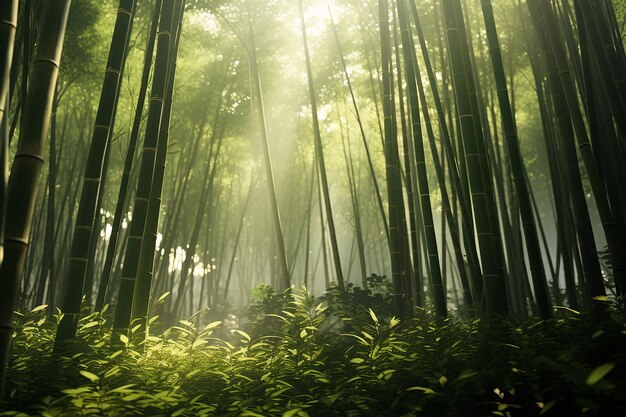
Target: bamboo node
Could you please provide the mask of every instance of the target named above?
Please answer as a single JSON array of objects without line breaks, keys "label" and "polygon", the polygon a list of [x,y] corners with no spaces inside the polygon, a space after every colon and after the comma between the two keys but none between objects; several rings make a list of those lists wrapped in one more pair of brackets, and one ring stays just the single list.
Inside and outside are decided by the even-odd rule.
[{"label": "bamboo node", "polygon": [[122,8],[118,8],[117,13],[120,14],[126,14],[131,17],[132,17],[132,12],[130,10]]},{"label": "bamboo node", "polygon": [[14,28],[14,29],[18,27],[17,26],[16,23],[10,20],[0,20],[0,25],[5,25]]},{"label": "bamboo node", "polygon": [[37,160],[43,163],[44,162],[44,158],[42,156],[34,154],[22,153],[20,153],[16,155],[15,158],[16,159],[19,157],[29,158]]},{"label": "bamboo node", "polygon": [[24,246],[28,246],[29,242],[28,239],[24,239],[16,237],[5,237],[5,242],[10,242],[20,244]]},{"label": "bamboo node", "polygon": [[121,75],[121,71],[111,67],[107,67],[104,72],[105,74],[110,73],[118,75]]},{"label": "bamboo node", "polygon": [[33,61],[33,65],[36,63],[49,63],[51,64],[58,69],[59,68],[59,64],[56,60],[48,58],[37,58]]}]

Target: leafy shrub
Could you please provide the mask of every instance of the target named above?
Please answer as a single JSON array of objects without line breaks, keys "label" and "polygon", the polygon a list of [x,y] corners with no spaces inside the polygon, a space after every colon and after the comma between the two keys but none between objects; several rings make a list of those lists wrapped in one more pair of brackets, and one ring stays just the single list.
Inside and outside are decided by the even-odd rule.
[{"label": "leafy shrub", "polygon": [[228,331],[220,320],[199,326],[195,320],[184,320],[139,344],[133,334],[112,345],[108,313],[94,314],[81,319],[77,341],[61,355],[51,352],[58,316],[48,317],[43,307],[18,316],[9,377],[9,396],[2,405],[5,416],[98,416],[321,416],[557,416],[570,415],[601,416],[626,414],[625,344],[626,334],[624,315],[616,309],[603,320],[570,311],[567,317],[549,321],[506,319],[439,320],[421,309],[411,323],[402,324],[391,315],[384,293],[351,288],[344,295],[333,289],[317,300],[301,290],[276,294],[270,287],[259,288],[242,327]]}]

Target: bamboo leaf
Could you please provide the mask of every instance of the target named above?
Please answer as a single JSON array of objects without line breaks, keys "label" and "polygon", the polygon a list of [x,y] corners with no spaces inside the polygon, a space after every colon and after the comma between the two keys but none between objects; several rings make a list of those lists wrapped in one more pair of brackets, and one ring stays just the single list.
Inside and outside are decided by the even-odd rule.
[{"label": "bamboo leaf", "polygon": [[100,378],[96,375],[88,371],[82,370],[80,370],[79,373],[86,378],[95,383],[96,382],[100,380]]},{"label": "bamboo leaf", "polygon": [[607,375],[616,365],[612,363],[606,363],[599,366],[592,371],[589,375],[586,380],[586,384],[589,386],[593,386]]}]

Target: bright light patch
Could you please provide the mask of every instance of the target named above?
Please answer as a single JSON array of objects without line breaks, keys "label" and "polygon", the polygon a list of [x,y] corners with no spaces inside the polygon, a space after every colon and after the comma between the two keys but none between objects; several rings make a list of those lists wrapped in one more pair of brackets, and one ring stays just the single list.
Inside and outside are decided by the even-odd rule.
[{"label": "bright light patch", "polygon": [[169,256],[168,269],[168,273],[171,273],[175,271],[182,271],[183,263],[186,258],[186,250],[179,246],[175,250],[171,252]]},{"label": "bright light patch", "polygon": [[205,11],[199,11],[189,15],[189,20],[191,24],[197,25],[207,32],[213,35],[217,35],[219,31],[220,27],[219,21],[217,19],[212,13]]},{"label": "bright light patch", "polygon": [[203,263],[199,263],[197,264],[196,264],[193,270],[193,276],[197,278],[197,277],[201,277],[204,276],[205,272],[205,269]]},{"label": "bright light patch", "polygon": [[[304,13],[307,35],[310,38],[318,38],[329,30],[330,21],[329,6],[336,24],[338,22],[340,14],[338,8],[333,0],[323,1],[318,0],[316,1],[310,1],[309,4],[304,4]],[[294,28],[297,32],[301,32],[301,21],[298,13],[296,20],[294,18]]]},{"label": "bright light patch", "polygon": [[161,245],[160,247],[163,237],[164,236],[160,233],[157,233],[156,241],[155,250],[158,251],[161,249]]},{"label": "bright light patch", "polygon": [[105,241],[109,241],[112,231],[112,224],[111,226],[108,222],[105,226],[105,228],[101,231],[100,236],[102,239],[103,237]]}]

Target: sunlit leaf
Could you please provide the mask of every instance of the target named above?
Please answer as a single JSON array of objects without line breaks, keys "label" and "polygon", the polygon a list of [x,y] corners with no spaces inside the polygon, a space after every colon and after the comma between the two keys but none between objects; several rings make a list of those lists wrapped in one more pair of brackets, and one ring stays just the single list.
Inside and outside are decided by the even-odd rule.
[{"label": "sunlit leaf", "polygon": [[298,414],[302,409],[303,408],[295,408],[284,412],[282,416],[283,417],[292,417]]},{"label": "sunlit leaf", "polygon": [[169,291],[166,292],[160,296],[154,304],[155,307],[163,303],[168,296],[169,296],[171,292]]},{"label": "sunlit leaf", "polygon": [[589,375],[586,380],[586,384],[589,386],[593,386],[607,375],[616,365],[612,363],[606,363],[599,366],[592,371]]},{"label": "sunlit leaf", "polygon": [[215,328],[222,324],[222,321],[215,321],[206,325],[202,330],[202,332],[206,332],[207,331]]},{"label": "sunlit leaf", "polygon": [[128,384],[110,390],[109,392],[112,393],[124,393],[132,391],[129,389],[137,384]]},{"label": "sunlit leaf", "polygon": [[44,305],[40,305],[34,308],[29,312],[31,313],[35,313],[44,310],[49,306],[45,304]]},{"label": "sunlit leaf", "polygon": [[478,374],[477,372],[470,370],[465,370],[461,372],[461,373],[456,379],[454,382],[458,382],[472,377]]},{"label": "sunlit leaf", "polygon": [[234,329],[230,331],[234,334],[237,334],[241,336],[249,342],[251,339],[251,337],[245,332],[238,329]]},{"label": "sunlit leaf", "polygon": [[100,377],[88,371],[84,370],[80,370],[79,373],[86,378],[93,382],[96,382],[100,380]]},{"label": "sunlit leaf", "polygon": [[410,387],[405,390],[408,392],[415,391],[419,391],[425,394],[431,395],[436,393],[435,391],[431,389],[426,387],[414,386],[415,387]]},{"label": "sunlit leaf", "polygon": [[541,409],[539,415],[543,415],[549,411],[559,400],[557,399],[558,400],[553,400],[546,403],[538,403],[538,405]]},{"label": "sunlit leaf", "polygon": [[379,324],[379,321],[376,315],[372,309],[370,308],[369,307],[368,311],[373,321],[377,324]]}]

